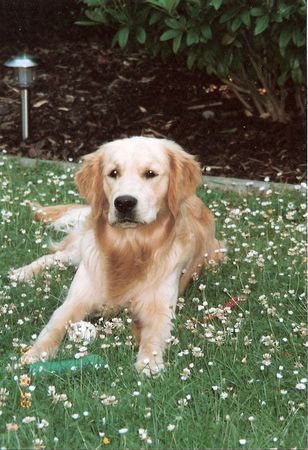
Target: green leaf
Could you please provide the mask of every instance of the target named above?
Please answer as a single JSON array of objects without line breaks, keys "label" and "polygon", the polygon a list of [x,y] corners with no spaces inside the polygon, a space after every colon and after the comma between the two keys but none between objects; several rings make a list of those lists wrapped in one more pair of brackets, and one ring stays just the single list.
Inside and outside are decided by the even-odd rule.
[{"label": "green leaf", "polygon": [[261,7],[255,7],[250,9],[250,15],[255,17],[259,17],[264,15],[265,13],[264,9]]},{"label": "green leaf", "polygon": [[129,34],[130,31],[128,27],[122,27],[117,33],[117,40],[119,44],[120,48],[124,48],[128,42]]},{"label": "green leaf", "polygon": [[221,61],[223,62],[219,62],[217,67],[217,71],[220,77],[225,78],[228,76],[228,68],[225,62],[226,61]]},{"label": "green leaf", "polygon": [[289,71],[286,71],[284,72],[278,77],[277,82],[280,87],[282,87],[286,82],[288,78],[289,73],[287,72]]},{"label": "green leaf", "polygon": [[296,47],[300,47],[304,46],[306,41],[304,31],[302,32],[297,28],[293,30],[292,37],[293,43],[294,43]]},{"label": "green leaf", "polygon": [[179,4],[181,0],[146,0],[146,3],[152,4],[154,7],[163,9],[163,10],[167,11],[170,15],[175,11]]},{"label": "green leaf", "polygon": [[176,54],[179,50],[181,45],[182,37],[183,34],[181,32],[179,35],[174,38],[172,48],[173,48],[173,52]]},{"label": "green leaf", "polygon": [[283,22],[283,18],[279,13],[275,12],[271,14],[271,20],[274,22],[279,23]]},{"label": "green leaf", "polygon": [[295,68],[297,69],[292,69],[291,73],[293,81],[297,84],[302,84],[306,81],[305,80],[302,70],[299,68]]},{"label": "green leaf", "polygon": [[144,44],[146,40],[146,32],[144,28],[142,27],[137,27],[136,33],[136,37],[137,41],[141,44]]},{"label": "green leaf", "polygon": [[240,16],[243,23],[245,25],[249,28],[250,28],[251,24],[251,18],[249,10],[246,10],[242,11]]},{"label": "green leaf", "polygon": [[235,36],[229,35],[230,34],[226,34],[221,38],[223,39],[221,41],[222,45],[226,46],[232,44],[235,39]]},{"label": "green leaf", "polygon": [[220,18],[219,23],[223,24],[234,18],[239,12],[240,8],[238,7],[234,7],[228,10],[224,13],[222,15]]},{"label": "green leaf", "polygon": [[169,29],[162,33],[162,35],[160,37],[160,41],[165,41],[173,39],[178,36],[182,32],[179,30]]},{"label": "green leaf", "polygon": [[285,27],[280,34],[278,43],[280,48],[284,48],[287,47],[287,46],[290,41],[292,37],[292,28],[290,27]]},{"label": "green leaf", "polygon": [[284,47],[280,47],[279,50],[280,55],[284,58],[286,57],[286,48]]},{"label": "green leaf", "polygon": [[291,68],[295,70],[300,68],[300,61],[298,57],[293,55],[291,55],[289,59],[289,61]]},{"label": "green leaf", "polygon": [[162,17],[162,14],[159,12],[154,12],[151,16],[149,22],[150,25],[153,25],[160,21]]},{"label": "green leaf", "polygon": [[216,11],[220,8],[222,4],[222,0],[211,0],[210,5],[211,6],[213,6],[214,7]]},{"label": "green leaf", "polygon": [[96,8],[93,10],[86,10],[85,13],[86,17],[92,21],[100,23],[106,23],[106,17],[102,10],[100,8]]},{"label": "green leaf", "polygon": [[77,21],[73,22],[77,25],[84,26],[97,26],[100,24],[97,22],[90,21],[84,20],[79,20],[81,21]]},{"label": "green leaf", "polygon": [[89,6],[96,6],[98,7],[102,5],[102,1],[100,0],[84,0],[84,4],[85,3]]},{"label": "green leaf", "polygon": [[280,3],[282,4],[278,5],[278,13],[284,18],[288,17],[291,12],[292,12],[293,6],[294,5],[287,5],[284,3]]},{"label": "green leaf", "polygon": [[181,0],[164,0],[163,3],[165,3],[165,6],[169,13],[170,14],[171,14],[175,11],[179,4]]},{"label": "green leaf", "polygon": [[182,25],[180,21],[174,18],[167,18],[165,21],[166,25],[170,28],[178,30],[182,28]]},{"label": "green leaf", "polygon": [[236,16],[231,25],[231,31],[234,33],[239,29],[242,23],[241,17],[240,16]]},{"label": "green leaf", "polygon": [[208,24],[204,24],[201,29],[202,36],[207,40],[211,39],[212,37],[212,33],[211,26]]},{"label": "green leaf", "polygon": [[195,51],[192,51],[188,53],[187,60],[187,65],[188,69],[191,69],[194,65],[196,61],[197,57],[197,55]]},{"label": "green leaf", "polygon": [[217,75],[217,71],[215,69],[212,65],[206,65],[206,70],[209,75],[213,75],[213,74]]},{"label": "green leaf", "polygon": [[242,49],[243,47],[243,43],[242,45],[241,41],[237,40],[235,40],[233,44],[234,46],[235,47],[239,49]]},{"label": "green leaf", "polygon": [[255,36],[260,34],[265,31],[268,27],[269,23],[269,16],[267,15],[259,17],[258,17],[256,21],[256,26],[254,32],[254,34]]},{"label": "green leaf", "polygon": [[200,33],[198,29],[198,31],[194,29],[189,29],[191,30],[188,30],[186,38],[186,42],[187,46],[191,46],[191,45],[199,43],[199,39]]}]

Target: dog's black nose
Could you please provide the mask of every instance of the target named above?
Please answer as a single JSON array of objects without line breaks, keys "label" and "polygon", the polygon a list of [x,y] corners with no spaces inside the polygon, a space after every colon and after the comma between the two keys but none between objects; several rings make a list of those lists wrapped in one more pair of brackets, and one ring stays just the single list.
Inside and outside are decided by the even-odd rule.
[{"label": "dog's black nose", "polygon": [[121,213],[127,213],[131,212],[136,205],[138,200],[134,197],[128,195],[124,195],[116,198],[114,201],[115,208]]}]

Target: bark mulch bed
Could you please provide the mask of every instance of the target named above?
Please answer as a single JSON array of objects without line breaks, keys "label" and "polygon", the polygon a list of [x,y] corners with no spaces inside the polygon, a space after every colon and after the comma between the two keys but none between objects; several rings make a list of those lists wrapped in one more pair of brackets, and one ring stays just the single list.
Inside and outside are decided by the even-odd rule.
[{"label": "bark mulch bed", "polygon": [[[281,124],[256,117],[246,117],[241,106],[228,89],[203,73],[192,72],[177,64],[150,59],[143,53],[124,53],[117,49],[109,49],[103,34],[74,29],[73,34],[45,36],[32,42],[29,49],[39,60],[36,83],[31,90],[31,139],[25,143],[20,143],[20,102],[19,91],[12,85],[9,71],[1,66],[0,91],[0,147],[10,154],[54,160],[79,160],[82,155],[94,151],[103,142],[126,136],[143,135],[171,138],[199,158],[207,174],[262,180],[267,176],[273,181],[298,183],[304,180],[306,163],[305,117],[295,117],[289,124]],[[0,47],[0,62],[23,49],[17,43],[8,42]]]}]

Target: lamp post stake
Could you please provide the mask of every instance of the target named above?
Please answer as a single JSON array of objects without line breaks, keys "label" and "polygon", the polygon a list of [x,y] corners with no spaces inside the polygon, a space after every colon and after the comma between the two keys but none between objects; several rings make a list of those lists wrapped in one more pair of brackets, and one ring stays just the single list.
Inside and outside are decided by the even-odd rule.
[{"label": "lamp post stake", "polygon": [[34,58],[24,53],[11,58],[5,62],[5,66],[14,69],[14,83],[20,88],[21,98],[21,111],[22,133],[22,140],[28,139],[29,135],[29,114],[28,93],[28,89],[34,80],[34,67],[38,65]]},{"label": "lamp post stake", "polygon": [[24,140],[28,139],[29,135],[29,116],[28,95],[28,89],[26,88],[22,88],[21,91],[21,108],[22,128],[22,140]]}]

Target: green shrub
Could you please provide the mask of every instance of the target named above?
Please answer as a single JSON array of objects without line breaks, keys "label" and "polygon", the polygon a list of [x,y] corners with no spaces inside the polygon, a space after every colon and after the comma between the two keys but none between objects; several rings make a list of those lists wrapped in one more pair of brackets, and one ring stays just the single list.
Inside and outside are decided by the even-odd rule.
[{"label": "green shrub", "polygon": [[142,45],[153,54],[167,57],[173,54],[181,59],[185,59],[188,69],[196,67],[216,76],[224,83],[230,87],[244,106],[247,114],[258,113],[262,118],[270,117],[274,120],[284,122],[290,118],[286,106],[288,94],[294,94],[299,113],[304,113],[305,51],[306,2],[302,0],[261,0],[254,2],[248,2],[244,0],[144,0],[136,1],[114,0],[81,0],[86,5],[85,14],[88,20],[76,22],[82,25],[102,24],[115,30],[112,44],[123,48],[129,45]]}]

